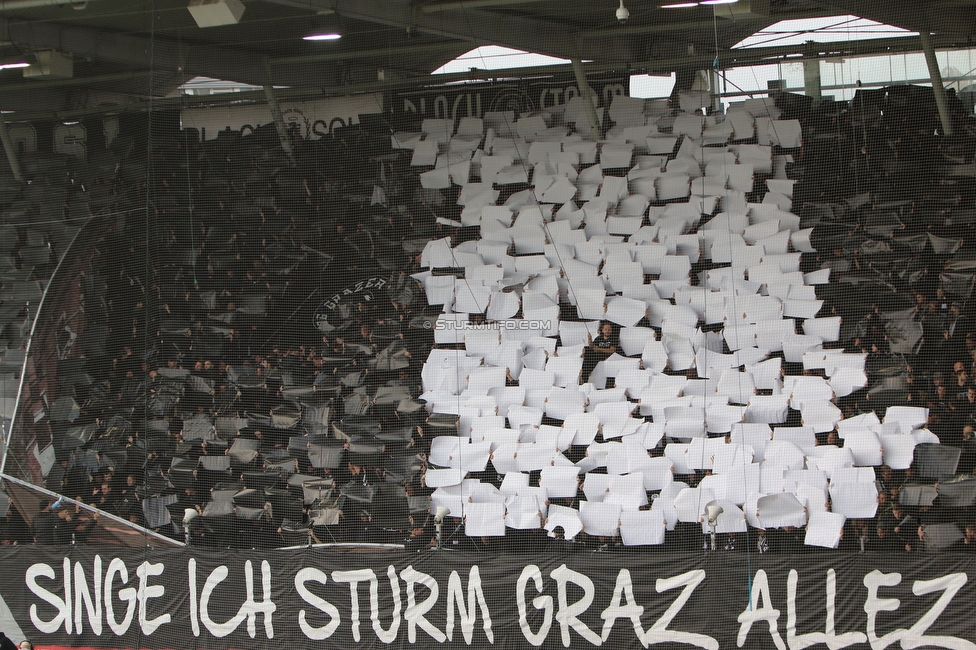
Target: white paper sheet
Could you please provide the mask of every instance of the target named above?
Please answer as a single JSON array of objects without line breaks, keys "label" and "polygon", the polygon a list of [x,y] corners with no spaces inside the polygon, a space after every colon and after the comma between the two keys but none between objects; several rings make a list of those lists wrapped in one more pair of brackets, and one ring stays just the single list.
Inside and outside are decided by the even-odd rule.
[{"label": "white paper sheet", "polygon": [[470,537],[505,536],[505,517],[506,511],[504,503],[470,503],[465,506],[465,534]]},{"label": "white paper sheet", "polygon": [[841,539],[841,534],[847,518],[841,513],[823,511],[825,512],[811,512],[806,531],[804,545],[813,546],[838,549]]}]

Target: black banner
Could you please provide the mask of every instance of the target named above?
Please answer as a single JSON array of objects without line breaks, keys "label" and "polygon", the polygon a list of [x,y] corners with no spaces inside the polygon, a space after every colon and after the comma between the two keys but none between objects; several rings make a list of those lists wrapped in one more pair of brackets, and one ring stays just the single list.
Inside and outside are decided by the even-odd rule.
[{"label": "black banner", "polygon": [[[393,97],[392,108],[396,114],[415,114],[422,118],[436,118],[483,117],[486,112],[514,110],[517,115],[567,103],[571,98],[581,95],[575,79],[571,74],[557,77],[506,82],[459,84],[452,86],[399,92]],[[600,106],[608,107],[616,95],[629,95],[629,75],[613,73],[599,76],[589,76],[588,81],[600,99]]]},{"label": "black banner", "polygon": [[899,556],[866,554],[750,555],[741,553],[669,554],[650,552],[480,556],[446,551],[349,553],[317,549],[263,552],[10,547],[1,549],[0,619],[8,636],[23,635],[42,648],[295,648],[326,642],[328,647],[357,648],[412,645],[466,647],[681,647],[797,650],[818,645],[830,648],[976,648],[975,586],[968,580],[976,565],[967,555]]}]

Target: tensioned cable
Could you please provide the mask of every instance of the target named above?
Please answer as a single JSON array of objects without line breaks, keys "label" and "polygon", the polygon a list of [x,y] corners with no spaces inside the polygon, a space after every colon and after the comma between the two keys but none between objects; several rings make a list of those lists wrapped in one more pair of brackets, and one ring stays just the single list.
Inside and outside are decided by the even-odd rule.
[{"label": "tensioned cable", "polygon": [[[195,239],[194,206],[189,147],[181,130],[179,136],[182,141],[181,144],[184,151],[184,162],[186,167],[187,195],[187,204],[189,224],[192,269],[194,288],[199,291],[199,284],[197,276],[197,264],[198,252],[195,245]],[[181,66],[178,71],[180,76],[180,91],[182,108],[187,109],[186,94],[183,88],[187,81],[185,69]],[[178,34],[178,43],[179,51],[183,52],[182,41],[182,29]],[[150,105],[150,116],[152,110]]]},{"label": "tensioned cable", "polygon": [[[146,281],[151,287],[152,277],[152,253],[151,224],[153,205],[152,195],[155,176],[155,168],[153,156],[153,123],[155,91],[155,48],[156,0],[150,0],[150,11],[149,15],[150,25],[149,60],[150,66],[147,120],[146,164],[145,249],[145,265],[144,269]],[[150,320],[150,302],[151,292],[147,291],[146,298],[143,302],[144,308],[143,346],[144,354],[148,360]],[[144,423],[149,421],[150,401],[148,374],[144,377],[145,385],[145,394],[143,418]],[[148,471],[143,476],[143,488],[148,490],[149,480]],[[143,556],[148,559],[150,555],[150,550],[147,544]],[[147,636],[140,627],[139,637]],[[148,443],[148,428],[145,429]],[[147,443],[146,452],[149,448]]]},{"label": "tensioned cable", "polygon": [[[738,315],[735,265],[735,261],[733,253],[733,239],[731,229],[731,213],[726,209],[726,217],[729,226],[726,230],[728,235],[732,273],[731,300],[735,341],[737,349],[742,349],[739,341],[740,333],[737,316]],[[749,609],[753,610],[752,583],[752,570],[751,565],[753,549],[750,528],[747,524],[745,532],[746,551],[746,583],[749,605]],[[737,443],[742,451],[739,455],[743,472],[743,492],[745,492],[746,500],[744,507],[749,507],[748,499],[749,495],[747,491],[748,485],[748,477],[745,470],[752,462],[746,462],[745,439],[741,443]],[[715,52],[714,67],[718,77],[720,51],[719,47],[717,21],[718,6],[713,8],[713,28]],[[742,392],[742,373],[738,371],[736,379],[740,397]],[[769,120],[770,127],[776,134],[775,120]],[[727,180],[726,185],[726,200],[728,203],[729,195]],[[751,67],[752,75],[756,78],[755,69]],[[767,98],[763,98],[763,104],[767,107]],[[731,16],[731,8],[729,8],[730,16],[734,22],[734,16]],[[727,77],[723,73],[722,77],[727,81]],[[772,159],[770,164],[775,164]]]}]

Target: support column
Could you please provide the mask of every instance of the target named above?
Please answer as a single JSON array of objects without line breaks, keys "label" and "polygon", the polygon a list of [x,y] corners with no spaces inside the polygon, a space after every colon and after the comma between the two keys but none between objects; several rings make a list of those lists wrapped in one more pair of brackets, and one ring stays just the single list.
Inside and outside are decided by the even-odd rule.
[{"label": "support column", "polygon": [[946,135],[952,135],[953,131],[950,117],[949,117],[945,91],[941,75],[936,57],[929,33],[923,30],[919,32],[920,40],[928,68],[943,132]]},{"label": "support column", "polygon": [[804,84],[804,95],[817,99],[822,98],[821,71],[819,58],[806,58],[803,62]]},{"label": "support column", "polygon": [[723,106],[721,101],[723,90],[722,85],[723,77],[720,71],[716,68],[712,68],[708,73],[709,77],[710,97],[710,114],[714,115],[723,113]]},{"label": "support column", "polygon": [[583,68],[581,59],[574,57],[571,61],[579,88],[584,101],[584,105],[590,124],[591,130],[594,140],[599,140],[601,136],[600,122],[597,112],[593,103],[594,91],[587,82]]},{"label": "support column", "polygon": [[266,61],[266,66],[268,74],[268,83],[264,85],[263,89],[269,105],[276,127],[281,145],[290,160],[294,160],[293,155],[293,147],[286,128],[283,119],[271,81],[270,66]]},{"label": "support column", "polygon": [[691,90],[699,77],[698,70],[692,67],[683,67],[675,70],[675,84],[669,97],[672,107],[678,108],[680,99],[680,93],[686,91]]},{"label": "support column", "polygon": [[10,138],[8,130],[1,114],[0,115],[0,138],[14,177],[19,182],[23,182],[23,177],[19,162],[14,144]]}]

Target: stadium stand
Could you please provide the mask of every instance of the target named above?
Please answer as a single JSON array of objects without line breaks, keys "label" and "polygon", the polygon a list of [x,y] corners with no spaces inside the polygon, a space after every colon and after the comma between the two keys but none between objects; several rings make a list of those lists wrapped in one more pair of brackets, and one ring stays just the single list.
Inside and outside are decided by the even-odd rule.
[{"label": "stadium stand", "polygon": [[[619,96],[608,108],[605,139],[592,141],[580,99],[543,113],[488,112],[481,118],[354,126],[313,142],[294,134],[294,163],[284,153],[273,125],[204,140],[188,129],[175,145],[146,148],[124,138],[86,169],[65,169],[66,159],[39,155],[28,190],[5,193],[6,214],[21,210],[26,220],[4,236],[4,365],[16,369],[41,287],[45,322],[30,349],[28,418],[10,450],[20,460],[35,456],[44,487],[70,501],[42,504],[29,530],[12,509],[3,533],[6,543],[95,543],[111,537],[75,501],[175,540],[209,548],[265,548],[338,543],[394,543],[418,550],[438,544],[473,550],[698,550],[712,538],[724,550],[797,553],[826,549],[899,553],[975,549],[976,304],[971,300],[976,189],[960,161],[973,159],[973,139],[943,140],[931,88],[902,86],[858,93],[849,105],[788,94],[734,104],[723,120]],[[40,229],[29,226],[27,215],[60,211],[67,221]],[[974,119],[953,103],[957,130],[972,128]]]}]

